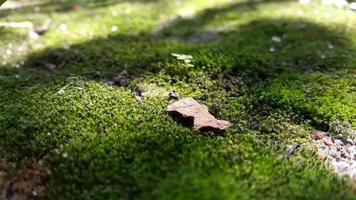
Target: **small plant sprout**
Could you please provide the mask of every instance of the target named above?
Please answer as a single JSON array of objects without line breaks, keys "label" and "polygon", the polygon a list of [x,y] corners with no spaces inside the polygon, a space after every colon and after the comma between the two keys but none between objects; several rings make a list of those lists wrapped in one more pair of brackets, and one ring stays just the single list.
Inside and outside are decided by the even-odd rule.
[{"label": "small plant sprout", "polygon": [[188,55],[180,54],[172,53],[171,55],[175,57],[178,60],[180,60],[184,62],[184,66],[187,67],[194,67],[193,63],[192,65],[191,63],[193,59],[193,56],[192,55]]}]

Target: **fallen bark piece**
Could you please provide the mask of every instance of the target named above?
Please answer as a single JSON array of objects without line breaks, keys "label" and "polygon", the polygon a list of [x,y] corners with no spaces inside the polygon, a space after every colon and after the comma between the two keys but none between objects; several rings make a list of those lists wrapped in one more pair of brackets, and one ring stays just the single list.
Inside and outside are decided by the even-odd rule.
[{"label": "fallen bark piece", "polygon": [[178,101],[170,105],[168,105],[167,110],[168,112],[181,115],[181,117],[193,120],[192,124],[195,129],[200,130],[206,131],[210,130],[215,131],[213,130],[221,131],[231,126],[231,124],[227,121],[223,120],[219,120],[217,119],[209,113],[208,108],[207,106],[200,104],[192,98],[187,98]]}]

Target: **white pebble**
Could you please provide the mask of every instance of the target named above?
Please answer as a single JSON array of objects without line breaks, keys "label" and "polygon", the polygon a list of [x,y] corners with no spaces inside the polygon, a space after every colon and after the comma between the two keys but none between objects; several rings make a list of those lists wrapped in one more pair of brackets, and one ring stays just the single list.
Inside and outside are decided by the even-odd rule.
[{"label": "white pebble", "polygon": [[59,30],[62,32],[66,32],[68,29],[67,25],[63,23],[64,24],[60,24],[59,26]]},{"label": "white pebble", "polygon": [[68,156],[68,152],[67,154],[66,152],[62,154],[63,158],[67,158]]},{"label": "white pebble", "polygon": [[44,161],[42,160],[40,160],[38,161],[39,165],[43,165],[42,166],[44,165]]},{"label": "white pebble", "polygon": [[329,44],[327,45],[329,49],[334,49],[334,47],[331,43],[327,43]]},{"label": "white pebble", "polygon": [[35,8],[34,6],[34,11],[37,12],[38,12],[42,9],[38,6],[36,6]]},{"label": "white pebble", "polygon": [[21,52],[25,51],[24,50],[24,48],[22,47],[18,47],[18,51]]},{"label": "white pebble", "polygon": [[111,32],[115,32],[118,31],[118,27],[115,25],[111,27]]},{"label": "white pebble", "polygon": [[17,69],[21,67],[18,63],[16,63],[12,65],[12,67]]},{"label": "white pebble", "polygon": [[38,39],[39,37],[39,36],[36,32],[32,31],[28,31],[30,32],[28,34],[31,39]]},{"label": "white pebble", "polygon": [[279,43],[283,40],[281,38],[277,36],[273,36],[272,39],[273,42]]},{"label": "white pebble", "polygon": [[10,54],[11,56],[13,52],[11,51],[13,50],[8,49],[6,50],[6,54],[10,56]]}]

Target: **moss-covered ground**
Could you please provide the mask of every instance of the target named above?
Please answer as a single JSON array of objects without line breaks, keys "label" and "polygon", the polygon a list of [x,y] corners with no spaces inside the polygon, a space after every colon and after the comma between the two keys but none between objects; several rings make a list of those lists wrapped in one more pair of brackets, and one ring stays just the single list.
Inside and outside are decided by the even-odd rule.
[{"label": "moss-covered ground", "polygon": [[[356,13],[315,2],[305,5],[294,1],[174,0],[37,0],[20,8],[0,10],[0,21],[31,21],[38,27],[51,18],[52,23],[47,33],[37,39],[29,39],[27,29],[0,28],[0,159],[6,161],[9,171],[17,171],[27,159],[36,160],[52,172],[48,182],[48,198],[55,199],[248,199],[356,199],[356,193],[352,181],[336,176],[325,162],[319,160],[311,144],[310,136],[316,130],[328,131],[330,123],[337,120],[356,126],[356,82]],[[173,89],[182,97],[192,97],[209,107],[212,114],[221,119],[229,120],[233,125],[222,135],[204,133],[182,126],[172,119],[164,109],[173,101],[163,94]],[[111,86],[102,80],[110,80],[124,69],[133,77],[128,87]],[[284,152],[290,144],[301,144],[300,148],[288,159],[283,159]],[[171,53],[193,55],[192,66],[176,59]],[[141,101],[136,98],[134,92],[137,87],[143,88],[148,95]]]}]

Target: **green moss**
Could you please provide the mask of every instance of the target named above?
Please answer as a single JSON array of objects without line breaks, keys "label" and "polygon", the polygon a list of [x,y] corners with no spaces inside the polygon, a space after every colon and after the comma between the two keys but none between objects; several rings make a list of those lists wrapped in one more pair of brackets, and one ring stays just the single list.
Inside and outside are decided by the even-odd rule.
[{"label": "green moss", "polygon": [[[0,51],[3,55],[11,42],[15,55],[8,58],[0,57],[0,61],[7,61],[6,66],[0,66],[0,159],[4,158],[18,167],[28,157],[43,161],[53,174],[50,181],[50,197],[56,199],[355,199],[355,195],[349,187],[347,180],[337,177],[325,164],[318,160],[309,138],[315,128],[328,130],[328,125],[336,120],[345,121],[355,126],[355,84],[354,79],[356,15],[315,3],[304,5],[288,1],[207,1],[197,0],[175,4],[168,0],[136,1],[96,1],[92,0],[68,1],[41,1],[41,10],[34,15],[32,5],[14,11],[6,10],[0,13],[0,18],[12,21],[23,21],[30,20],[39,26],[51,15],[53,22],[48,32],[38,40],[29,40],[25,30],[1,29]],[[165,110],[166,106],[174,101],[164,95],[173,88],[181,97],[193,97],[210,108],[211,113],[219,118],[229,120],[233,125],[222,135],[217,136],[210,133],[202,133],[176,123]],[[128,70],[133,79],[128,87],[111,86],[102,80],[110,80],[122,70]],[[288,146],[295,143],[303,145],[288,159],[283,159],[283,153]],[[139,86],[150,94],[141,101],[137,100],[133,91]],[[167,18],[173,17],[193,9],[192,17],[176,19],[171,23],[166,22]],[[173,53],[193,56],[189,64],[174,57]],[[24,45],[31,47],[22,55],[16,55],[16,47]],[[55,64],[57,69],[50,71],[44,66],[49,63]],[[204,40],[205,34],[217,36],[216,40]],[[282,38],[280,43],[272,42],[273,35]],[[22,67],[15,69],[11,65],[25,61]],[[162,35],[153,34],[158,27],[162,28]],[[67,24],[67,31],[60,30],[61,24]],[[111,32],[112,25],[118,27],[117,32]]]},{"label": "green moss", "polygon": [[353,124],[354,126],[356,117],[355,114],[355,103],[354,99],[355,95],[352,91],[354,83],[348,70],[340,73],[314,73],[295,78],[290,76],[283,77],[279,79],[274,80],[265,92],[265,100],[273,104],[281,106],[289,106],[294,108],[304,114],[306,118],[314,121],[318,125],[326,125],[333,121],[338,120],[344,121]]}]

